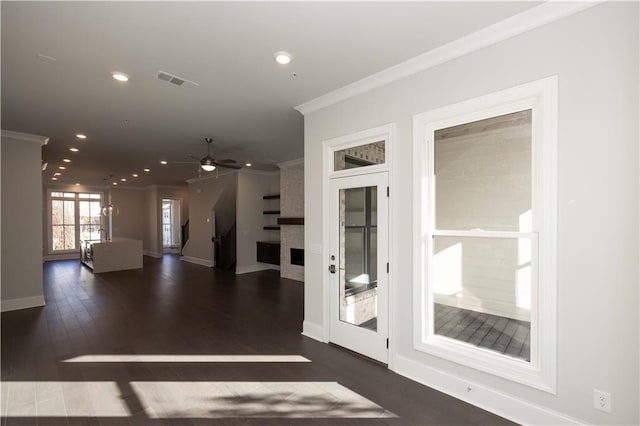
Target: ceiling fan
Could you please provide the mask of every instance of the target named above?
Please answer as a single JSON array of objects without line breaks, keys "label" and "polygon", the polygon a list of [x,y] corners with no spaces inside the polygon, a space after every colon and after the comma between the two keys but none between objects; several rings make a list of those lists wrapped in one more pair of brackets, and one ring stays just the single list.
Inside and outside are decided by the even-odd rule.
[{"label": "ceiling fan", "polygon": [[214,170],[218,167],[221,167],[233,169],[240,169],[243,167],[232,164],[235,163],[235,160],[227,159],[218,161],[212,157],[210,151],[213,140],[212,138],[205,138],[205,142],[207,143],[207,155],[200,159],[192,155],[188,156],[193,159],[198,161],[201,169],[205,171],[210,172]]}]

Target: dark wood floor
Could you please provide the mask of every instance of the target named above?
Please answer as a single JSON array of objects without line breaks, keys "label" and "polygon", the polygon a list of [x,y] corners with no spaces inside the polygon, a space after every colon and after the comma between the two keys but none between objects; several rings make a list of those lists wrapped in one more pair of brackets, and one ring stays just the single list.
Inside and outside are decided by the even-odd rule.
[{"label": "dark wood floor", "polygon": [[[144,258],[144,269],[94,275],[76,261],[51,262],[44,265],[46,307],[3,313],[1,320],[2,424],[73,425],[145,424],[272,425],[490,425],[511,424],[503,419],[397,375],[384,367],[334,347],[300,335],[303,316],[303,286],[298,282],[279,278],[276,270],[237,275],[179,261],[174,255],[159,259]],[[296,357],[280,362],[250,356],[279,355]],[[242,360],[222,356],[243,355]]]},{"label": "dark wood floor", "polygon": [[481,347],[521,360],[530,361],[530,322],[522,321],[513,319],[435,303],[435,318],[434,325],[436,334],[472,344]]}]

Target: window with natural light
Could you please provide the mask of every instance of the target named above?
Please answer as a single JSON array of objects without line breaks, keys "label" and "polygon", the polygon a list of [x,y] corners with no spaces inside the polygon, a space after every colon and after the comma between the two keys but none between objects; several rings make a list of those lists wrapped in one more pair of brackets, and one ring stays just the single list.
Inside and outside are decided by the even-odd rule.
[{"label": "window with natural light", "polygon": [[101,209],[101,193],[81,193],[50,191],[50,200],[51,240],[51,248],[52,252],[73,251],[79,249],[79,241],[88,240],[100,239],[101,219],[100,213]]},{"label": "window with natural light", "polygon": [[416,169],[416,292],[421,295],[417,303],[416,328],[414,345],[417,349],[550,391],[555,388],[555,190],[556,186],[555,150],[555,79],[551,78],[414,116],[414,148],[417,160]]}]

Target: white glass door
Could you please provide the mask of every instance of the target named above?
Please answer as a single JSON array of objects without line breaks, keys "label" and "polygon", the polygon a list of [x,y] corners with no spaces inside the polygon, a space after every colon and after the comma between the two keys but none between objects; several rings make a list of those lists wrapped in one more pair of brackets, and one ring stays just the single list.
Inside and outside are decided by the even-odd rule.
[{"label": "white glass door", "polygon": [[387,193],[388,177],[386,172],[330,179],[331,239],[330,267],[331,303],[330,340],[334,343],[387,364],[388,312],[388,199]]}]

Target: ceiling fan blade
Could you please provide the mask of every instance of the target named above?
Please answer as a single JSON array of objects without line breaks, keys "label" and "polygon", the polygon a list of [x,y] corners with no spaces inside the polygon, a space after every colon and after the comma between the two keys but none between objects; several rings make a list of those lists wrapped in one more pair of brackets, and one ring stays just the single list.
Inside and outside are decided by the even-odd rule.
[{"label": "ceiling fan blade", "polygon": [[190,154],[185,155],[189,158],[190,158],[199,162],[200,160],[201,159],[191,154]]},{"label": "ceiling fan blade", "polygon": [[222,164],[230,164],[237,163],[237,161],[232,159],[225,159],[217,161]]},{"label": "ceiling fan blade", "polygon": [[218,162],[214,162],[214,166],[215,165],[218,167],[220,167],[234,169],[242,169],[242,167],[240,166],[228,164],[222,164]]}]

